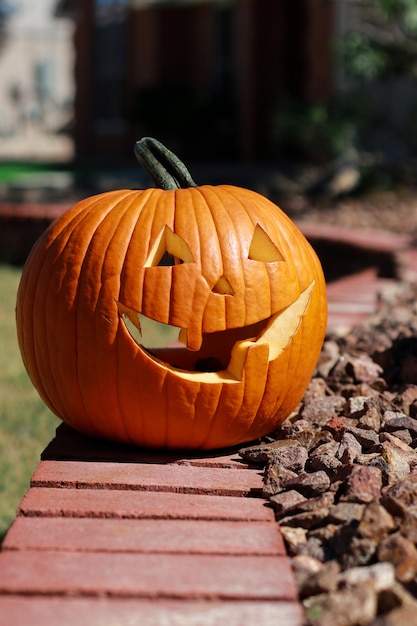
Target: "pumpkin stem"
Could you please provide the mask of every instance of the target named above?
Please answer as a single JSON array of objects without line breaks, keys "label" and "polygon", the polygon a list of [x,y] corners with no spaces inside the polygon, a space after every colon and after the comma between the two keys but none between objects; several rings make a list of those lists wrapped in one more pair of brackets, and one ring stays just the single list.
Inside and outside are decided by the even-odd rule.
[{"label": "pumpkin stem", "polygon": [[172,152],[161,143],[152,137],[144,137],[135,144],[135,154],[139,162],[154,180],[157,186],[165,190],[193,187],[197,186],[183,162]]}]

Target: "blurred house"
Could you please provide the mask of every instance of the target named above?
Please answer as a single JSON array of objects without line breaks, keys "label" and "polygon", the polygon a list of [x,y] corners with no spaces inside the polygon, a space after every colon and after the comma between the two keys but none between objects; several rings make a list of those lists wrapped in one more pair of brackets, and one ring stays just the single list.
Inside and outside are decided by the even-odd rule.
[{"label": "blurred house", "polygon": [[[1,33],[0,50],[0,106],[2,114],[0,118],[0,156],[25,157],[32,157],[37,149],[41,155],[53,156],[46,144],[42,139],[57,133],[69,122],[73,113],[74,76],[73,72],[74,56],[73,39],[74,23],[67,18],[57,18],[55,11],[56,0],[8,0],[9,13],[5,19]],[[66,155],[70,149],[65,143]],[[38,146],[33,146],[34,141],[38,141]]]},{"label": "blurred house", "polygon": [[75,25],[75,117],[74,136],[77,156],[99,155],[119,158],[131,155],[134,141],[144,135],[154,135],[182,153],[200,158],[253,158],[266,155],[268,143],[269,115],[284,93],[318,102],[327,98],[332,88],[333,76],[331,43],[334,29],[334,2],[319,0],[58,0],[56,16],[72,18]]}]

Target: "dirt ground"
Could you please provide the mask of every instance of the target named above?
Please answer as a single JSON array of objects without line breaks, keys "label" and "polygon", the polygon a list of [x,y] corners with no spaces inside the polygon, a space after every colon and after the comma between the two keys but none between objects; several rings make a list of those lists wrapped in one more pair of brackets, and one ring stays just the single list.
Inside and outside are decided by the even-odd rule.
[{"label": "dirt ground", "polygon": [[348,197],[335,200],[323,198],[313,200],[302,196],[295,196],[280,199],[279,204],[286,212],[299,221],[311,221],[358,229],[381,230],[386,230],[397,233],[405,233],[417,236],[417,188],[408,187],[401,189],[388,191],[382,190],[375,190],[361,194],[354,194]]}]

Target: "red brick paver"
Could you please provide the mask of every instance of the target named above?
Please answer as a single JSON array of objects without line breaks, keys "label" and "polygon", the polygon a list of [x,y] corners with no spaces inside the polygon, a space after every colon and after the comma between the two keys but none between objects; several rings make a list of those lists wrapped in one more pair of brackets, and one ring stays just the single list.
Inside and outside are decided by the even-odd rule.
[{"label": "red brick paver", "polygon": [[115,489],[208,494],[238,496],[259,495],[262,488],[262,476],[259,471],[247,469],[235,469],[211,468],[188,465],[170,464],[165,465],[138,463],[59,461],[41,461],[34,473],[31,485],[38,487],[54,487],[80,489]]},{"label": "red brick paver", "polygon": [[283,542],[274,525],[268,522],[218,521],[209,520],[203,524],[201,520],[128,519],[66,518],[20,518],[15,520],[3,544],[3,550],[59,550],[73,552],[119,552],[138,553],[244,555],[285,555]]},{"label": "red brick paver", "polygon": [[[44,452],[14,521],[4,541],[0,562],[0,622],[17,626],[31,624],[103,625],[124,623],[156,626],[240,624],[257,622],[259,626],[280,623],[290,626],[303,626],[303,612],[297,596],[290,563],[272,510],[261,497],[262,471],[245,463],[235,451],[180,455],[140,450],[83,437],[62,424],[57,431],[57,436]],[[94,461],[77,460],[80,442],[83,456],[91,444]]]},{"label": "red brick paver", "polygon": [[259,557],[245,556],[174,554],[89,553],[52,551],[30,551],[24,550],[6,551],[1,554],[0,593],[10,594],[68,596],[104,596],[126,598],[204,599],[289,600],[294,599],[294,590],[288,558],[280,556],[265,556]]},{"label": "red brick paver", "polygon": [[166,519],[258,521],[274,521],[274,511],[266,505],[260,506],[257,498],[212,496],[208,498],[200,494],[186,494],[165,492],[162,498],[160,492],[146,491],[130,491],[128,499],[124,490],[88,489],[33,488],[26,493],[19,507],[18,514],[27,517],[64,517],[89,518]]},{"label": "red brick paver", "polygon": [[378,299],[378,294],[385,288],[396,283],[395,279],[382,278],[378,276],[377,268],[371,267],[364,270],[327,284],[328,309],[329,313],[328,318],[328,331],[332,330],[340,326],[349,326],[360,322],[376,311]]},{"label": "red brick paver", "polygon": [[161,599],[157,602],[146,599],[141,600],[131,599],[84,597],[44,597],[40,596],[26,597],[5,596],[0,599],[0,626],[68,626],[74,624],[78,626],[189,626],[239,626],[256,624],[262,626],[299,626],[301,622],[299,606],[293,602],[281,601],[243,601],[190,600],[186,601]]}]

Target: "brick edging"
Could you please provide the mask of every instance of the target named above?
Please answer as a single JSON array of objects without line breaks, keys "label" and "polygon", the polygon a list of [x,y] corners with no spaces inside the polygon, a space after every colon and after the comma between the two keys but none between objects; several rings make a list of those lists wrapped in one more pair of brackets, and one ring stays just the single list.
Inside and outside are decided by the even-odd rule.
[{"label": "brick edging", "polygon": [[[210,453],[172,454],[136,449],[84,437],[62,424],[33,475],[30,488],[21,502],[17,516],[5,538],[0,556],[0,624],[57,624],[61,615],[67,624],[93,623],[88,616],[103,614],[103,624],[136,617],[141,625],[179,623],[183,619],[202,626],[223,623],[235,626],[256,621],[260,626],[278,622],[291,626],[303,626],[303,610],[298,600],[290,563],[273,511],[261,497],[262,471],[244,463],[235,449]],[[91,445],[91,460],[85,460]]]}]

